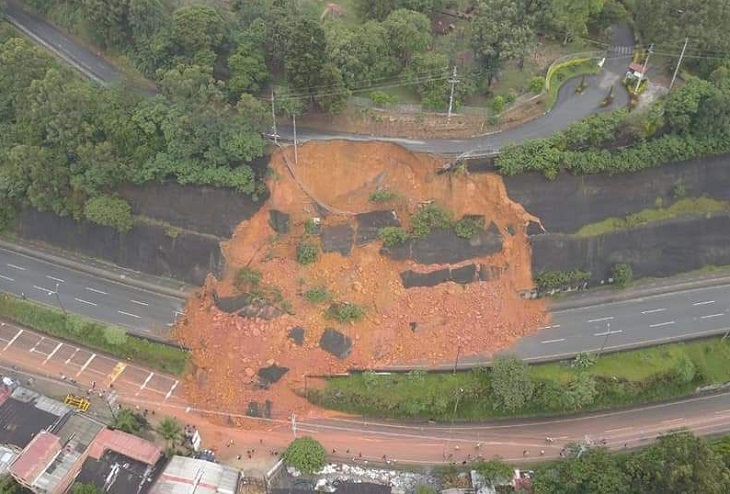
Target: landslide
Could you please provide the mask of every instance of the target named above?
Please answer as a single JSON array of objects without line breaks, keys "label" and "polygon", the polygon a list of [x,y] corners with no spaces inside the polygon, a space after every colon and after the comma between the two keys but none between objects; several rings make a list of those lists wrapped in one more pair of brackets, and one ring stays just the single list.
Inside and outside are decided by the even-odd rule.
[{"label": "landslide", "polygon": [[[272,401],[275,416],[284,417],[293,410],[303,414],[310,406],[294,392],[306,386],[304,376],[343,372],[352,367],[380,367],[392,364],[453,362],[456,355],[489,355],[512,344],[518,338],[536,330],[547,318],[543,301],[522,299],[520,292],[533,287],[527,223],[540,221],[508,198],[502,179],[497,174],[437,173],[445,159],[411,152],[391,143],[311,142],[299,147],[297,166],[291,147],[272,155],[268,185],[272,194],[260,211],[237,227],[231,240],[222,244],[228,270],[220,282],[209,276],[205,286],[188,300],[185,316],[175,329],[178,340],[192,351],[194,369],[183,384],[191,402],[244,414],[251,402]],[[449,266],[453,268],[475,262],[501,274],[488,281],[459,284],[448,282],[429,287],[404,288],[400,273],[406,271],[428,272],[446,267],[440,264],[422,265],[411,259],[396,261],[381,253],[381,240],[360,246],[354,241],[349,255],[320,251],[318,261],[308,265],[297,264],[296,248],[303,238],[319,243],[319,237],[305,233],[305,223],[313,218],[321,218],[321,229],[344,224],[356,229],[355,213],[392,209],[407,228],[410,216],[423,204],[434,202],[458,219],[465,215],[482,215],[489,226],[492,222],[503,238],[502,251]],[[243,317],[219,309],[215,298],[241,295],[233,281],[240,267],[262,273],[258,284],[277,296],[277,306],[289,311],[269,320],[264,317]],[[302,294],[315,287],[325,287],[334,301],[356,304],[365,310],[362,319],[343,323],[324,317],[331,302],[311,303]],[[326,328],[333,328],[352,339],[352,353],[343,360],[320,349],[319,340]],[[264,389],[257,385],[257,370],[274,364],[289,369],[282,379]],[[271,226],[270,210],[289,214],[289,234],[277,234]],[[372,192],[385,188],[398,196],[385,204],[370,201]],[[293,327],[304,328],[304,342],[300,347],[288,335]],[[321,205],[344,213],[325,215]],[[285,158],[293,165],[296,178],[288,170]]]}]

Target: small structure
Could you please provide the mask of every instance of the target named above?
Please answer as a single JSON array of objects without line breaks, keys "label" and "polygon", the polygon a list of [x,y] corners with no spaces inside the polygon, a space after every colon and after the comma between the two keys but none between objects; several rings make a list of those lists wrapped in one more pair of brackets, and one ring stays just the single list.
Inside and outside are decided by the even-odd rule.
[{"label": "small structure", "polygon": [[5,445],[18,452],[25,448],[41,430],[50,430],[72,412],[71,408],[57,401],[20,386],[11,388],[4,386],[0,391],[0,445]]},{"label": "small structure", "polygon": [[150,491],[150,494],[185,494],[193,492],[197,494],[237,494],[240,480],[240,471],[229,467],[199,459],[178,456],[174,456]]},{"label": "small structure", "polygon": [[644,68],[642,64],[635,62],[629,63],[628,69],[626,73],[626,78],[635,80],[639,79],[643,79],[645,75],[644,73]]}]

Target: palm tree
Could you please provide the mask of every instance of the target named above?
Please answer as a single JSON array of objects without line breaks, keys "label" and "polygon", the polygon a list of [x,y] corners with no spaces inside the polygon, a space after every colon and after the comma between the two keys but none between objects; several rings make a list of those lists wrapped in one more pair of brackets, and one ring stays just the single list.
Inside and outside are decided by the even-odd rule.
[{"label": "palm tree", "polygon": [[114,419],[113,426],[117,429],[127,433],[134,434],[138,433],[143,428],[137,415],[130,409],[124,409],[120,410]]},{"label": "palm tree", "polygon": [[169,446],[174,448],[176,445],[181,443],[183,438],[183,432],[182,427],[178,420],[172,417],[166,417],[160,421],[156,429],[156,430],[161,437],[166,440]]}]

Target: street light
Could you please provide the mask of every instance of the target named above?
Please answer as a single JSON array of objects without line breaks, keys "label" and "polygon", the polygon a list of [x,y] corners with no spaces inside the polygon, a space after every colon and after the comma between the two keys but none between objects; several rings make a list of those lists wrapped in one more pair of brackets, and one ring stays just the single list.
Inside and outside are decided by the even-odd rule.
[{"label": "street light", "polygon": [[64,314],[64,316],[67,316],[67,312],[61,302],[61,300],[59,294],[59,289],[60,283],[56,283],[55,291],[50,292],[49,291],[48,296],[55,295],[57,301]]}]

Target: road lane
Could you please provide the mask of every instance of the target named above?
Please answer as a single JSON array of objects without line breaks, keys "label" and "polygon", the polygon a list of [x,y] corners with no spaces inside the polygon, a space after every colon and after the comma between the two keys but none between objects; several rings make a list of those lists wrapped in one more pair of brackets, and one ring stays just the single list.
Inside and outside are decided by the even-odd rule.
[{"label": "road lane", "polygon": [[155,293],[52,264],[45,261],[0,248],[0,291],[12,294],[19,297],[24,293],[28,299],[53,307],[123,327],[132,333],[152,338],[165,339],[174,320],[182,313],[184,302],[178,299]]}]

